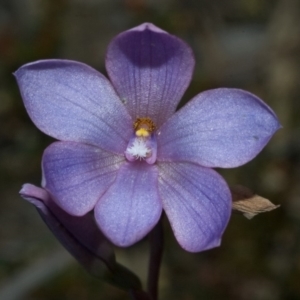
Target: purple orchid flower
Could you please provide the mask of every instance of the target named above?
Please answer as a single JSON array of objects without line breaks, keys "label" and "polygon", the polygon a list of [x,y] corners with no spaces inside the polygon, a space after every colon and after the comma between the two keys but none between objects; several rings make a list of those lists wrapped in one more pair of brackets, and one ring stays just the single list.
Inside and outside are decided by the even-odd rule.
[{"label": "purple orchid flower", "polygon": [[56,204],[69,214],[75,216],[82,216],[93,210],[96,222],[103,233],[117,246],[130,246],[144,237],[158,223],[163,209],[167,215],[179,244],[188,251],[197,252],[218,246],[231,214],[231,197],[229,189],[223,178],[212,167],[230,168],[239,166],[251,160],[260,152],[280,126],[276,115],[262,100],[244,90],[223,88],[205,91],[197,95],[183,108],[175,112],[177,106],[191,80],[194,67],[194,57],[191,49],[183,41],[151,24],[146,23],[115,36],[107,49],[106,66],[110,81],[97,71],[82,63],[65,60],[44,60],[25,65],[15,73],[27,111],[35,125],[43,132],[59,140],[45,150],[42,163],[43,173],[42,185],[51,195]]}]

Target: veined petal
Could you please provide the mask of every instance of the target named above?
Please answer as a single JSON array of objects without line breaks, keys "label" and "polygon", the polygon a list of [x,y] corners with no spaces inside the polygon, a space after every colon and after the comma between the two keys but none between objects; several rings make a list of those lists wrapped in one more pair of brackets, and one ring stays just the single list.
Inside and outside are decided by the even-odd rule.
[{"label": "veined petal", "polygon": [[209,249],[220,245],[222,235],[228,222],[231,212],[231,195],[228,187],[224,180],[218,173],[211,169],[206,168],[190,163],[159,163],[159,193],[162,199],[164,209],[170,222],[176,238],[181,246],[186,250],[192,252],[197,252]]},{"label": "veined petal", "polygon": [[66,141],[83,142],[101,147],[106,150],[115,152],[120,154],[124,152],[131,134],[132,134],[132,121],[128,113],[108,80],[101,74],[92,68],[84,64],[78,62],[65,60],[45,60],[24,65],[19,69],[15,73],[24,103],[28,113],[35,124],[41,131],[57,139]]},{"label": "veined petal", "polygon": [[140,240],[155,226],[159,219],[162,211],[162,205],[158,194],[157,185],[157,170],[156,166],[148,164],[144,162],[136,162],[123,164],[113,184],[99,201],[95,208],[95,217],[98,224],[103,233],[115,244],[122,247],[129,246]]},{"label": "veined petal", "polygon": [[117,172],[119,168],[124,161],[124,157],[107,152],[97,147],[92,146],[80,143],[70,142],[55,142],[45,150],[42,163],[43,169],[43,185],[51,194],[55,202],[68,213],[77,216],[81,216],[92,210],[103,193],[107,190],[114,180]]},{"label": "veined petal", "polygon": [[261,100],[252,94],[242,90],[234,89],[221,88],[204,92],[198,95],[179,111],[161,127],[158,133],[158,152],[157,159],[163,161],[186,161],[195,162],[207,167],[222,167],[226,168],[235,167],[242,165],[254,158],[263,148],[267,143],[275,132],[281,127],[275,113]]},{"label": "veined petal", "polygon": [[104,266],[98,265],[102,270],[98,269],[97,272],[113,269],[116,263],[114,253],[112,246],[97,227],[91,214],[80,217],[75,217],[70,215],[65,212],[54,203],[49,193],[43,189],[30,184],[24,184],[19,194],[26,200],[35,206],[44,221],[56,237],[69,252],[86,268],[90,271],[95,272],[95,265],[100,258]]},{"label": "veined petal", "polygon": [[158,127],[173,114],[182,96],[190,82],[195,64],[192,51],[188,45],[178,38],[149,23],[145,23],[141,25],[118,35],[110,44],[107,51],[106,66],[109,76],[121,99],[127,108],[133,119],[140,117],[150,117]]}]

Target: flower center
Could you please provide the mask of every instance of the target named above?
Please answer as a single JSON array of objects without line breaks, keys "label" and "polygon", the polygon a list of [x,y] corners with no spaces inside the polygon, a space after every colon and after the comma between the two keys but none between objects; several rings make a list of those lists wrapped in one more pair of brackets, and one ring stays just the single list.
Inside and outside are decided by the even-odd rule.
[{"label": "flower center", "polygon": [[133,125],[134,133],[133,137],[129,141],[127,148],[125,152],[125,157],[130,161],[140,160],[144,160],[148,163],[151,164],[155,163],[156,159],[157,147],[156,138],[154,132],[156,127],[153,121],[150,118],[147,117],[143,118],[137,118]]},{"label": "flower center", "polygon": [[135,135],[138,137],[148,137],[156,128],[155,124],[154,123],[150,118],[146,117],[147,118],[137,118],[133,125],[133,127],[135,131]]}]

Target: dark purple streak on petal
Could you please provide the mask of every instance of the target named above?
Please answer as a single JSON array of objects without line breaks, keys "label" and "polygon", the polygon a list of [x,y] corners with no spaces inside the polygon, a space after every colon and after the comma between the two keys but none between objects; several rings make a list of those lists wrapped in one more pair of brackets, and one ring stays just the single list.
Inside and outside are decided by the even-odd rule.
[{"label": "dark purple streak on petal", "polygon": [[168,33],[149,23],[145,23],[139,26],[118,35],[110,44],[107,51],[106,66],[109,76],[121,99],[124,103],[133,119],[140,117],[149,117],[155,122],[158,127],[168,119],[175,111],[178,104],[190,82],[195,64],[192,51],[187,44],[178,38]]}]

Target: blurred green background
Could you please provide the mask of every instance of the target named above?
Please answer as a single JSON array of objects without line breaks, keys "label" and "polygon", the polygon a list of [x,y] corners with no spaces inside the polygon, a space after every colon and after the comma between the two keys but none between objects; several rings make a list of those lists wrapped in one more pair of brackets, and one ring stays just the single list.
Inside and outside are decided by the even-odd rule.
[{"label": "blurred green background", "polygon": [[[243,184],[282,207],[272,212],[262,214],[249,221],[241,215],[234,214],[224,235],[221,247],[207,252],[192,254],[185,252],[176,242],[167,222],[165,226],[166,239],[160,286],[161,299],[262,300],[300,300],[300,67],[300,0],[294,0],[75,0],[0,0],[0,191],[1,195],[0,224],[0,300],[49,300],[130,299],[126,293],[90,277],[57,242],[33,208],[19,197],[18,192],[23,183],[28,182],[39,185],[41,176],[40,163],[43,150],[52,140],[37,130],[27,115],[12,73],[24,63],[44,58],[64,58],[82,61],[105,73],[104,58],[107,44],[118,33],[144,22],[151,22],[186,41],[194,50],[196,57],[196,67],[193,80],[182,101],[186,101],[202,90],[219,87],[234,87],[248,90],[258,95],[275,110],[283,127],[255,160],[237,169],[219,170],[230,184]],[[118,259],[145,279],[147,263],[147,239],[131,248],[116,250]]]}]

